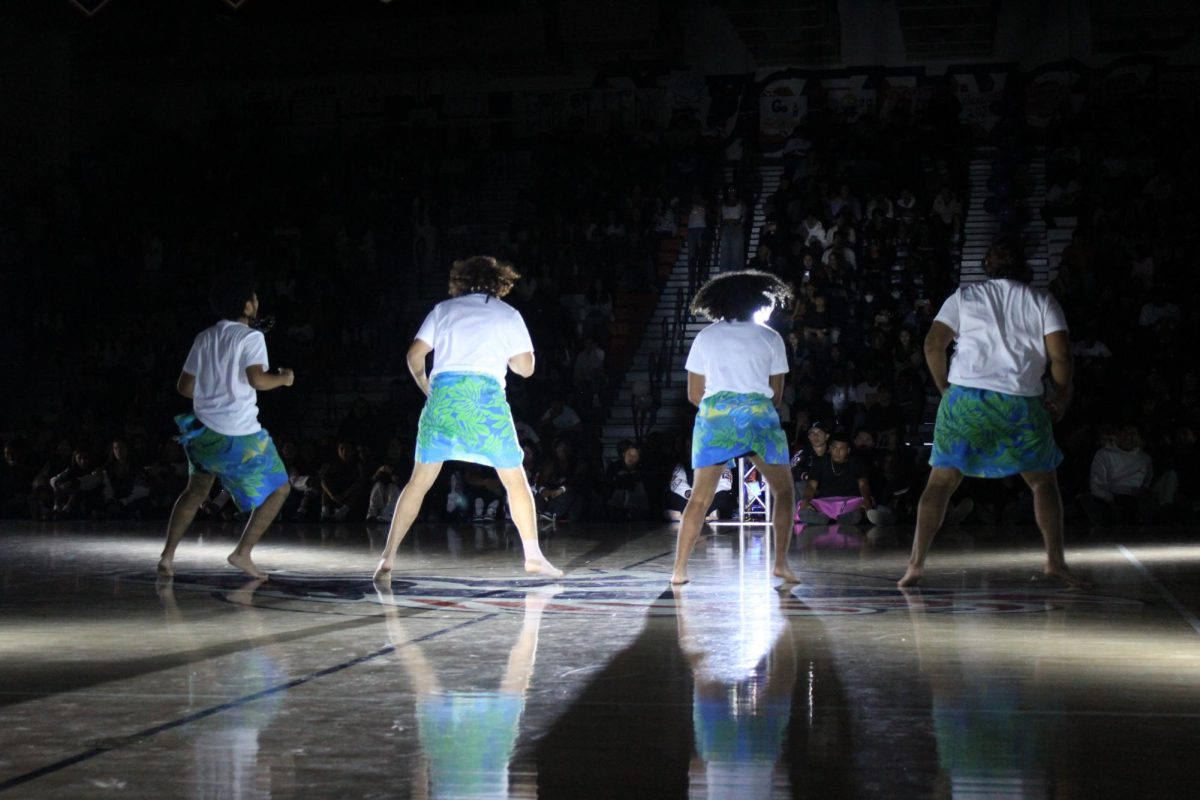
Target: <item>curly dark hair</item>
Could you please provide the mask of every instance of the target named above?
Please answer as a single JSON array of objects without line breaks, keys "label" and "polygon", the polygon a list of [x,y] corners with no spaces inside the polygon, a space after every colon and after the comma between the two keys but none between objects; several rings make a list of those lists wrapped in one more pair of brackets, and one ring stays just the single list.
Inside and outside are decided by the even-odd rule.
[{"label": "curly dark hair", "polygon": [[1007,236],[998,238],[993,241],[986,254],[983,263],[984,272],[989,279],[1010,279],[1023,282],[1029,282],[1032,276],[1025,260],[1023,247],[1019,239]]},{"label": "curly dark hair", "polygon": [[756,270],[744,270],[720,274],[703,285],[693,299],[690,307],[693,314],[715,321],[749,321],[757,311],[765,307],[775,308],[785,305],[793,296],[792,288],[773,274]]},{"label": "curly dark hair", "polygon": [[511,265],[490,256],[475,256],[454,262],[449,277],[449,293],[451,297],[475,293],[484,293],[497,298],[502,298],[508,294],[520,276]]}]

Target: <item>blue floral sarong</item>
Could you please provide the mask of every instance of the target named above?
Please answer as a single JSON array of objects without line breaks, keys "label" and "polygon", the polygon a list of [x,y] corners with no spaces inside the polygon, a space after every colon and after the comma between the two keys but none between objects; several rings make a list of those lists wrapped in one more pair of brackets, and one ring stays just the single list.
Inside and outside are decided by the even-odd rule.
[{"label": "blue floral sarong", "polygon": [[1025,472],[1055,471],[1064,458],[1054,440],[1050,416],[1042,404],[1042,398],[1011,395],[989,390],[952,385],[941,400],[937,414],[930,464],[935,467],[953,468],[970,477],[997,478]]},{"label": "blue floral sarong", "polygon": [[692,467],[698,468],[720,464],[749,453],[756,453],[768,464],[790,464],[787,442],[771,397],[760,394],[745,394],[730,392],[719,392],[702,400],[695,421],[692,444]]},{"label": "blue floral sarong", "polygon": [[481,464],[499,469],[519,467],[524,458],[517,440],[515,427],[504,389],[495,377],[481,373],[445,372],[433,376],[430,393],[419,418],[415,459],[423,464],[453,460]]},{"label": "blue floral sarong", "polygon": [[239,510],[247,512],[259,507],[271,493],[288,483],[287,472],[271,438],[264,428],[253,434],[234,436],[221,434],[206,427],[191,413],[174,417],[181,433],[177,439],[183,447],[189,463],[189,474],[212,474],[218,477]]}]

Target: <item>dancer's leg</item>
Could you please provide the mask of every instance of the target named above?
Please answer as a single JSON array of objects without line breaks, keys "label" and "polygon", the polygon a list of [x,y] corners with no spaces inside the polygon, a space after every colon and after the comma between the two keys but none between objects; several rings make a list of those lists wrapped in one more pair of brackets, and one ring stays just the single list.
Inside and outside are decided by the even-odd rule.
[{"label": "dancer's leg", "polygon": [[931,471],[926,487],[919,501],[915,535],[907,571],[897,584],[902,587],[917,585],[922,577],[925,558],[933,540],[942,525],[950,499],[962,480],[962,473],[952,468],[933,467]]},{"label": "dancer's leg", "polygon": [[709,507],[713,500],[724,466],[719,464],[696,469],[694,474],[693,489],[679,526],[675,564],[671,580],[671,584],[683,584],[688,582],[687,563],[699,534]]},{"label": "dancer's leg", "polygon": [[533,494],[523,469],[519,467],[498,469],[497,473],[506,490],[513,522],[517,529],[523,545],[526,571],[551,577],[560,577],[563,573],[546,559],[540,549]]},{"label": "dancer's leg", "polygon": [[794,584],[800,582],[789,566],[787,556],[793,530],[794,484],[789,465],[767,464],[755,454],[749,458],[766,480],[772,492],[772,516],[774,531],[774,561],[773,572],[774,576],[783,579],[784,584]]},{"label": "dancer's leg", "polygon": [[251,513],[241,537],[234,550],[227,558],[227,562],[254,578],[267,578],[266,573],[261,572],[251,559],[250,554],[254,546],[275,519],[291,491],[290,483],[285,483],[274,491],[257,507]]},{"label": "dancer's leg", "polygon": [[210,492],[214,479],[213,475],[205,473],[194,473],[189,476],[188,483],[174,505],[169,520],[166,541],[157,566],[157,573],[165,577],[173,576],[173,560],[177,546],[192,522],[201,504]]},{"label": "dancer's leg", "polygon": [[1033,494],[1035,517],[1043,537],[1047,556],[1047,562],[1044,570],[1046,575],[1060,579],[1069,586],[1075,588],[1087,587],[1088,583],[1072,574],[1067,567],[1063,546],[1063,508],[1056,473],[1052,471],[1022,473],[1023,478],[1029,486]]},{"label": "dancer's leg", "polygon": [[426,494],[435,481],[442,467],[442,462],[416,462],[409,480],[402,490],[393,515],[386,545],[374,575],[376,579],[386,576],[393,568],[395,554],[398,547],[418,515]]}]

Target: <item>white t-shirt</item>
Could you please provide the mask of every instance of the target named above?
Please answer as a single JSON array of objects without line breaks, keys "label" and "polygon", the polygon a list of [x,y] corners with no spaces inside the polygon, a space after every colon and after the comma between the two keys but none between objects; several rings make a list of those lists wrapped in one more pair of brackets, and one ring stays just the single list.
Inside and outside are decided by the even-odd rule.
[{"label": "white t-shirt", "polygon": [[723,391],[748,394],[752,393],[773,396],[769,377],[789,372],[786,350],[782,337],[772,329],[751,321],[741,322],[715,322],[700,331],[692,345],[685,366],[687,371],[705,376],[705,398]]},{"label": "white t-shirt", "polygon": [[182,370],[196,377],[193,401],[193,407],[196,418],[209,429],[228,436],[252,435],[262,429],[258,421],[257,393],[247,380],[246,369],[257,364],[267,371],[269,365],[264,333],[239,322],[223,320],[197,334]]},{"label": "white t-shirt", "polygon": [[434,352],[434,367],[430,374],[431,378],[443,372],[466,372],[487,374],[497,378],[504,386],[510,357],[534,350],[527,328],[519,312],[502,300],[483,294],[470,294],[447,300],[436,305],[423,322],[415,337],[429,344]]},{"label": "white t-shirt", "polygon": [[954,329],[956,346],[949,370],[949,383],[962,386],[990,390],[1018,396],[1041,396],[1044,390],[1042,380],[1047,361],[1044,337],[1052,332],[1068,330],[1065,315],[1057,300],[1049,293],[1010,279],[993,279],[960,288],[945,301],[935,320]]}]

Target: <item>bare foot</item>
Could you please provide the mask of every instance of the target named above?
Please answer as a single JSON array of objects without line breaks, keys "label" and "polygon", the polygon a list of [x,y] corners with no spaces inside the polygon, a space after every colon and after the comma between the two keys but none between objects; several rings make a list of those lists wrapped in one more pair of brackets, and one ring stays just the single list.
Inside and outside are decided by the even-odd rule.
[{"label": "bare foot", "polygon": [[388,562],[387,558],[381,558],[373,575],[373,581],[390,581],[391,573],[393,568],[393,564]]},{"label": "bare foot", "polygon": [[525,590],[525,611],[539,613],[544,610],[553,597],[562,591],[564,587],[558,584],[547,585],[529,588]]},{"label": "bare foot", "polygon": [[162,556],[158,562],[156,570],[158,575],[165,578],[173,577],[174,573],[173,568],[173,558],[166,556]]},{"label": "bare foot", "polygon": [[677,586],[685,584],[689,582],[689,577],[686,572],[677,572],[673,573],[670,581],[672,585]]},{"label": "bare foot", "polygon": [[253,606],[253,596],[255,592],[262,584],[266,582],[266,577],[262,578],[254,578],[228,595],[229,600],[238,605]]},{"label": "bare foot", "polygon": [[918,567],[910,564],[905,574],[897,583],[898,587],[905,588],[903,587],[917,586],[923,576],[923,567]]},{"label": "bare foot", "polygon": [[524,564],[525,572],[533,574],[539,574],[555,578],[560,577],[564,574],[563,571],[555,567],[544,557],[530,559],[526,559]]},{"label": "bare foot", "polygon": [[801,583],[800,579],[794,574],[788,565],[784,565],[775,567],[773,571],[774,576],[782,579],[783,585],[796,584]]},{"label": "bare foot", "polygon": [[1069,589],[1085,589],[1090,588],[1092,584],[1087,580],[1080,578],[1069,571],[1065,565],[1056,567],[1047,566],[1044,570],[1044,574],[1048,577],[1057,579],[1064,583]]},{"label": "bare foot", "polygon": [[253,578],[260,579],[265,579],[269,576],[257,567],[248,555],[242,555],[237,553],[233,553],[227,557],[228,563]]}]

